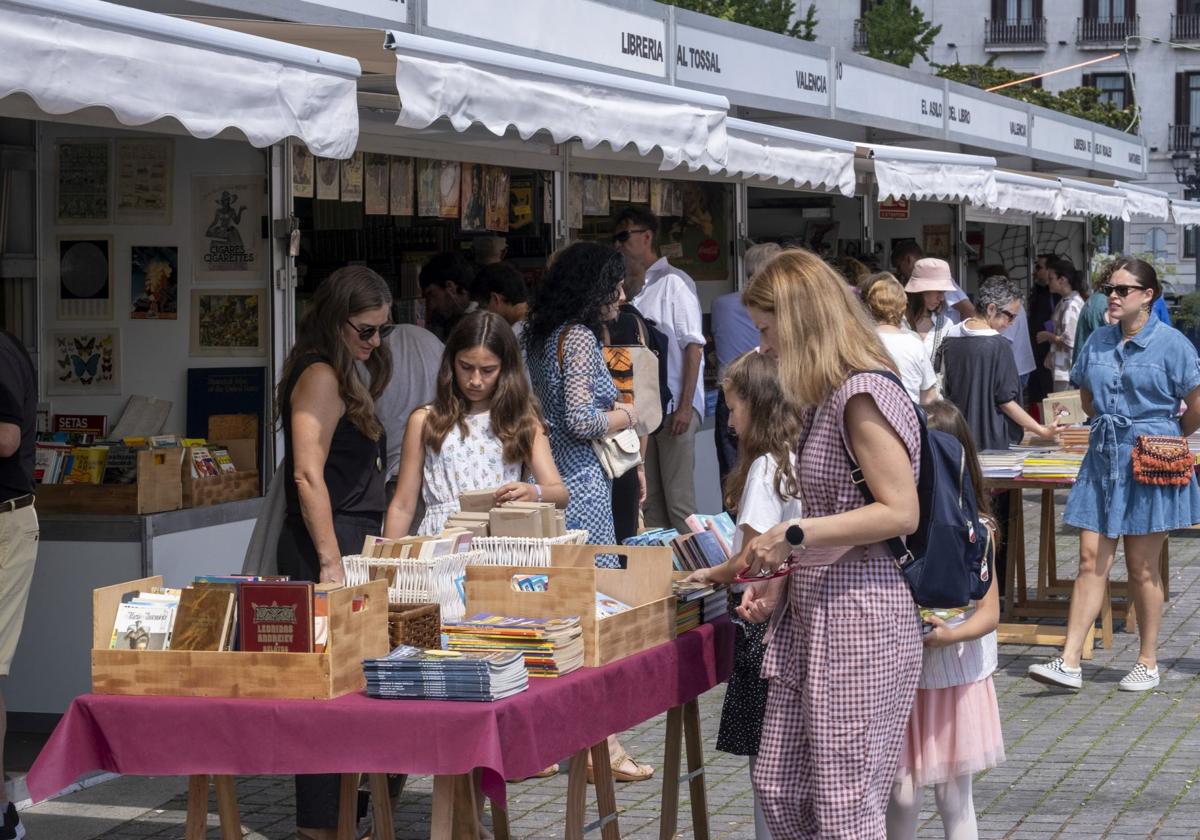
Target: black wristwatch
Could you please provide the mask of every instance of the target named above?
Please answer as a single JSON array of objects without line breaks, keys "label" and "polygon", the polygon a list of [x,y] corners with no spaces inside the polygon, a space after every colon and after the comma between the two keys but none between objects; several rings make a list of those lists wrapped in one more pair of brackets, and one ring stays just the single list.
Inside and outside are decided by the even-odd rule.
[{"label": "black wristwatch", "polygon": [[786,529],[785,536],[788,543],[794,548],[802,548],[805,537],[805,531],[797,524],[792,524]]}]

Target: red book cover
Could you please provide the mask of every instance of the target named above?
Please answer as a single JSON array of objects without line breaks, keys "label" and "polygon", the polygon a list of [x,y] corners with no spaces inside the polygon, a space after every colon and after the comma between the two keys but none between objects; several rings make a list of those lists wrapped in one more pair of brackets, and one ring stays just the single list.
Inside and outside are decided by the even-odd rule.
[{"label": "red book cover", "polygon": [[244,582],[239,585],[238,600],[240,636],[240,650],[245,651],[286,652],[313,652],[313,584],[303,582]]},{"label": "red book cover", "polygon": [[53,431],[75,434],[88,434],[102,439],[108,432],[108,415],[57,414],[53,418]]}]

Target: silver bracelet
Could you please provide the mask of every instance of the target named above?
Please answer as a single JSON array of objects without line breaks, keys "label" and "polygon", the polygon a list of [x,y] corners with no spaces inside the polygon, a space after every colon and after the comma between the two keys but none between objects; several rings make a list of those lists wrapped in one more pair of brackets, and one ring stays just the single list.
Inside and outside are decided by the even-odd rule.
[{"label": "silver bracelet", "polygon": [[632,428],[634,425],[634,421],[630,411],[622,405],[618,405],[614,406],[614,409],[620,411],[626,415],[627,421],[627,428]]}]

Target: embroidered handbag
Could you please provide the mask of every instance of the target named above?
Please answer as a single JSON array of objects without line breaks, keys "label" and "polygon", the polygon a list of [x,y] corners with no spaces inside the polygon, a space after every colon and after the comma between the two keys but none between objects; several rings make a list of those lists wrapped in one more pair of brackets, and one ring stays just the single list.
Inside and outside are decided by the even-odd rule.
[{"label": "embroidered handbag", "polygon": [[1133,451],[1133,472],[1135,480],[1143,484],[1169,486],[1184,486],[1191,482],[1196,460],[1190,451],[1186,438],[1179,436],[1162,436],[1142,435],[1137,438]]}]

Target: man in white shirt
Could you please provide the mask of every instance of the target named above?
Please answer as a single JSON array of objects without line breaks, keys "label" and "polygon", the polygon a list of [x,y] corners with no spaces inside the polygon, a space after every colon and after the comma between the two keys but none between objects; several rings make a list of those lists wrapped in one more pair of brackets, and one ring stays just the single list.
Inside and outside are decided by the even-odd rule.
[{"label": "man in white shirt", "polygon": [[687,532],[686,517],[695,513],[694,466],[695,437],[705,410],[702,315],[694,281],[685,273],[671,266],[665,258],[659,257],[655,243],[659,220],[647,209],[634,205],[623,210],[615,220],[613,241],[628,262],[645,267],[645,284],[631,302],[645,318],[653,323],[668,336],[668,383],[672,402],[662,428],[649,438],[646,455],[647,498],[645,508],[646,525],[652,527],[674,527],[682,533]]}]

